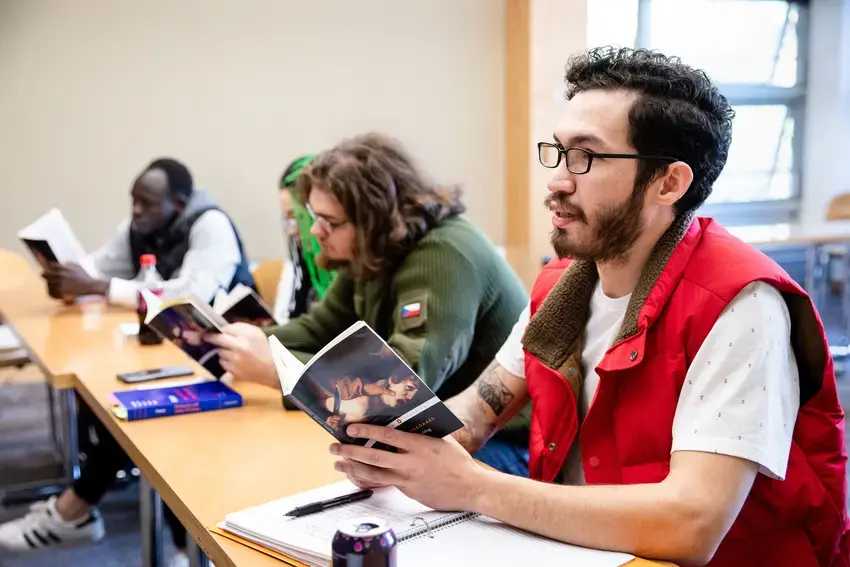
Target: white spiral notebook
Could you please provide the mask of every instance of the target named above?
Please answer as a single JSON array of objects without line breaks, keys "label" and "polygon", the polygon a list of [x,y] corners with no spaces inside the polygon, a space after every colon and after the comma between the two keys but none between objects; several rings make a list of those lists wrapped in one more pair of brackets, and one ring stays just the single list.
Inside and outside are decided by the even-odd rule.
[{"label": "white spiral notebook", "polygon": [[389,521],[398,539],[398,564],[405,567],[416,567],[485,565],[489,567],[525,565],[580,565],[586,567],[618,567],[635,558],[631,555],[590,549],[568,545],[522,531],[487,517],[471,513],[448,513],[434,511],[405,496],[395,488],[380,488],[368,499],[299,518],[289,518],[284,515],[294,507],[357,491],[347,480],[228,515],[218,528],[313,567],[325,567],[331,565],[331,541],[338,525],[343,519],[361,516],[376,516]]}]

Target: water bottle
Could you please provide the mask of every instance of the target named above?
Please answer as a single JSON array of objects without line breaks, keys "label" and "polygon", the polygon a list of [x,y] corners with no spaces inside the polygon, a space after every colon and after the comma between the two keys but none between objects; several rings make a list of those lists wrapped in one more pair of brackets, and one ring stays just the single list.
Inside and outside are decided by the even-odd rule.
[{"label": "water bottle", "polygon": [[135,280],[141,283],[140,289],[137,299],[137,310],[139,322],[138,342],[142,345],[156,345],[162,343],[163,339],[154,329],[144,323],[147,312],[147,308],[146,303],[141,293],[142,288],[147,290],[157,297],[161,297],[163,293],[163,279],[156,269],[156,256],[152,254],[145,254],[140,257],[141,268]]}]

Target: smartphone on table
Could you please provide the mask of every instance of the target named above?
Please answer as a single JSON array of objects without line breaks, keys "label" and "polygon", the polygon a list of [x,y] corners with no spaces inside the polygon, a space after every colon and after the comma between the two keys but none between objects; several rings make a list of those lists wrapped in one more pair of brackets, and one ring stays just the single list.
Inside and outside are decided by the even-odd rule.
[{"label": "smartphone on table", "polygon": [[118,380],[130,384],[170,378],[193,375],[194,371],[189,366],[168,366],[165,367],[121,373],[117,375]]}]

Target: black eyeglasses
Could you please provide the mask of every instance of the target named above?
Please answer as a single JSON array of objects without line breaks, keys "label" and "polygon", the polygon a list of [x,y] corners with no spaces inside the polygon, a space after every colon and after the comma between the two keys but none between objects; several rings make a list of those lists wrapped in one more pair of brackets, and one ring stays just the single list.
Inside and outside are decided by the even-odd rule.
[{"label": "black eyeglasses", "polygon": [[567,148],[548,142],[538,142],[538,149],[539,161],[544,167],[555,168],[559,166],[562,156],[566,159],[567,170],[574,174],[585,174],[589,172],[594,158],[641,159],[663,160],[672,163],[680,160],[667,156],[661,156],[638,154],[627,154],[595,153],[582,148],[573,147]]}]

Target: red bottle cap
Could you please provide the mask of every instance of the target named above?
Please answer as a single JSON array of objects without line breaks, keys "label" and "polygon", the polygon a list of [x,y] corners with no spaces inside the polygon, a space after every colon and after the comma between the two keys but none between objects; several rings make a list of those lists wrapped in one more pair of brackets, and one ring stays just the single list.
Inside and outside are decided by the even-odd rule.
[{"label": "red bottle cap", "polygon": [[156,256],[153,254],[143,254],[140,258],[140,264],[143,266],[156,266]]}]

